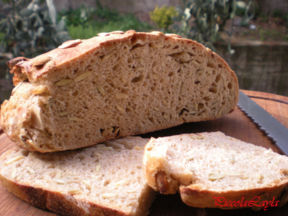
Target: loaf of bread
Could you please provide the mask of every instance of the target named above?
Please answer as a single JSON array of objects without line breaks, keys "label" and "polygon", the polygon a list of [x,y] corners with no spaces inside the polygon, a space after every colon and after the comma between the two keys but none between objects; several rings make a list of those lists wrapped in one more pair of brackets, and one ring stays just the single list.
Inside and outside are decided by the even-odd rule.
[{"label": "loaf of bread", "polygon": [[235,74],[221,57],[197,42],[174,35],[159,32],[139,33],[132,31],[105,33],[91,39],[67,41],[56,49],[32,59],[28,59],[21,57],[11,60],[9,65],[14,76],[15,87],[9,100],[3,103],[1,111],[1,125],[6,134],[15,142],[29,150],[43,152],[52,152],[78,148],[88,146],[118,137],[140,134],[175,126],[183,123],[216,119],[232,111],[236,104],[238,96],[238,82]]},{"label": "loaf of bread", "polygon": [[[165,194],[173,194],[179,191],[183,202],[190,206],[205,208],[239,208],[244,207],[265,208],[274,202],[272,207],[284,205],[288,200],[288,157],[276,153],[264,148],[247,143],[225,135],[220,132],[213,132],[211,133],[187,134],[151,139],[145,148],[144,159],[144,167],[148,184],[155,190]],[[255,205],[251,204],[247,205],[249,201],[254,201]]]},{"label": "loaf of bread", "polygon": [[10,191],[20,198],[40,208],[47,209],[62,215],[76,216],[95,215],[113,215],[130,216],[147,215],[150,205],[153,200],[154,191],[146,184],[142,167],[142,163],[144,147],[148,140],[137,137],[128,137],[113,141],[109,141],[105,144],[101,144],[86,149],[71,151],[42,154],[29,152],[21,149],[11,150],[3,154],[0,158],[0,176],[4,186]]}]

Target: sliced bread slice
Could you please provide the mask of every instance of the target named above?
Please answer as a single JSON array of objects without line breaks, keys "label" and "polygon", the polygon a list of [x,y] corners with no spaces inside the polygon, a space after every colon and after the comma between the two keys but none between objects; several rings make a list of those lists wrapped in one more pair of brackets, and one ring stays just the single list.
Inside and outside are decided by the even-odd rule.
[{"label": "sliced bread slice", "polygon": [[58,48],[32,59],[18,58],[11,60],[9,65],[14,76],[15,87],[9,100],[4,102],[1,109],[1,125],[6,134],[16,143],[29,150],[44,152],[49,152],[75,149],[96,144],[111,139],[150,132],[182,124],[182,123],[216,119],[232,111],[236,104],[238,96],[238,82],[235,74],[220,56],[197,42],[174,35],[157,32],[146,33],[132,31],[122,32],[118,31],[99,35],[90,39],[69,41],[65,43]]},{"label": "sliced bread slice", "polygon": [[39,208],[47,209],[62,215],[75,215],[79,216],[92,215],[127,215],[147,215],[154,192],[146,183],[142,168],[143,150],[148,140],[136,137],[128,137],[81,150],[65,152],[44,154],[28,152],[20,149],[13,150],[9,150],[0,157],[0,176],[4,186],[10,191],[20,198]]},{"label": "sliced bread slice", "polygon": [[[187,134],[151,139],[145,148],[144,161],[144,167],[148,184],[155,190],[159,191],[164,194],[172,194],[179,191],[183,202],[193,207],[216,208],[235,208],[248,207],[248,201],[254,199],[260,205],[266,202],[274,200],[279,205],[285,204],[288,200],[288,157],[275,153],[268,149],[244,142],[228,136],[220,132],[212,132],[210,133]],[[243,198],[243,204],[239,203]],[[260,207],[254,205],[249,207]]]}]

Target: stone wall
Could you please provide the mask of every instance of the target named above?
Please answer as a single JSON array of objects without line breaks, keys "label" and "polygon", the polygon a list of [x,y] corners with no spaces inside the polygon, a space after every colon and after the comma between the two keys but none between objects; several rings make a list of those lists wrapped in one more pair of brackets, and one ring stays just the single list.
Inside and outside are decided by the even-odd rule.
[{"label": "stone wall", "polygon": [[280,11],[284,13],[288,13],[288,1],[286,0],[257,0],[261,11],[267,14],[269,14],[273,12],[274,11]]},{"label": "stone wall", "polygon": [[225,59],[231,67],[238,75],[240,88],[254,90],[269,92],[283,95],[288,96],[288,70],[287,66],[288,58],[288,43],[266,43],[259,41],[247,41],[245,42],[232,44],[232,47],[236,52],[231,56],[227,50],[227,45],[217,45],[217,50]]}]

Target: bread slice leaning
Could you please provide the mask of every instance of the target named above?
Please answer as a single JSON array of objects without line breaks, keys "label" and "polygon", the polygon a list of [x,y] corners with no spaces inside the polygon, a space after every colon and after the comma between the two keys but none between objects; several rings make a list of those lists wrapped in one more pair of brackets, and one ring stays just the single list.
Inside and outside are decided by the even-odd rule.
[{"label": "bread slice leaning", "polygon": [[132,31],[124,32],[113,32],[99,35],[90,39],[84,40],[67,41],[56,49],[32,59],[28,59],[21,57],[11,60],[9,64],[14,77],[15,87],[9,100],[4,102],[1,109],[1,127],[12,140],[28,150],[43,152],[60,151],[88,146],[118,137],[145,133],[178,125],[183,123],[215,119],[220,117],[233,110],[238,96],[238,82],[235,74],[221,57],[197,42],[174,35],[158,32],[144,33]]},{"label": "bread slice leaning", "polygon": [[121,139],[112,141],[92,147],[80,150],[44,154],[28,152],[20,149],[13,150],[9,150],[0,157],[0,175],[3,185],[10,191],[20,198],[28,202],[37,207],[50,210],[61,215],[75,215],[80,216],[91,215],[113,215],[130,216],[147,215],[150,205],[153,200],[153,190],[147,186],[142,169],[142,163],[144,147],[148,140],[137,137],[128,137]]},{"label": "bread slice leaning", "polygon": [[[274,200],[274,206],[277,200],[277,207],[288,202],[288,157],[275,153],[270,150],[244,142],[228,136],[220,132],[212,132],[210,133],[187,134],[151,139],[145,148],[144,161],[144,166],[147,182],[153,189],[159,191],[164,194],[173,194],[179,191],[183,202],[190,206],[205,208],[235,208],[248,207],[246,201],[254,200],[259,206],[253,205],[249,207],[261,208],[263,203]],[[239,204],[243,198],[243,204]]]}]

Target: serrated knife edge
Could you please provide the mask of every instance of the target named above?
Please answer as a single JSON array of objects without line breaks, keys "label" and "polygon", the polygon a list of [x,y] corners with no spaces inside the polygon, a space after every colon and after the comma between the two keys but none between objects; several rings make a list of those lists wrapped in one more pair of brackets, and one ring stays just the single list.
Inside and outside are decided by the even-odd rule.
[{"label": "serrated knife edge", "polygon": [[238,106],[249,118],[259,126],[261,130],[265,132],[267,135],[269,137],[274,141],[276,145],[284,154],[288,155],[288,129],[255,102],[252,100],[246,95],[243,92],[239,91],[239,97]]}]

